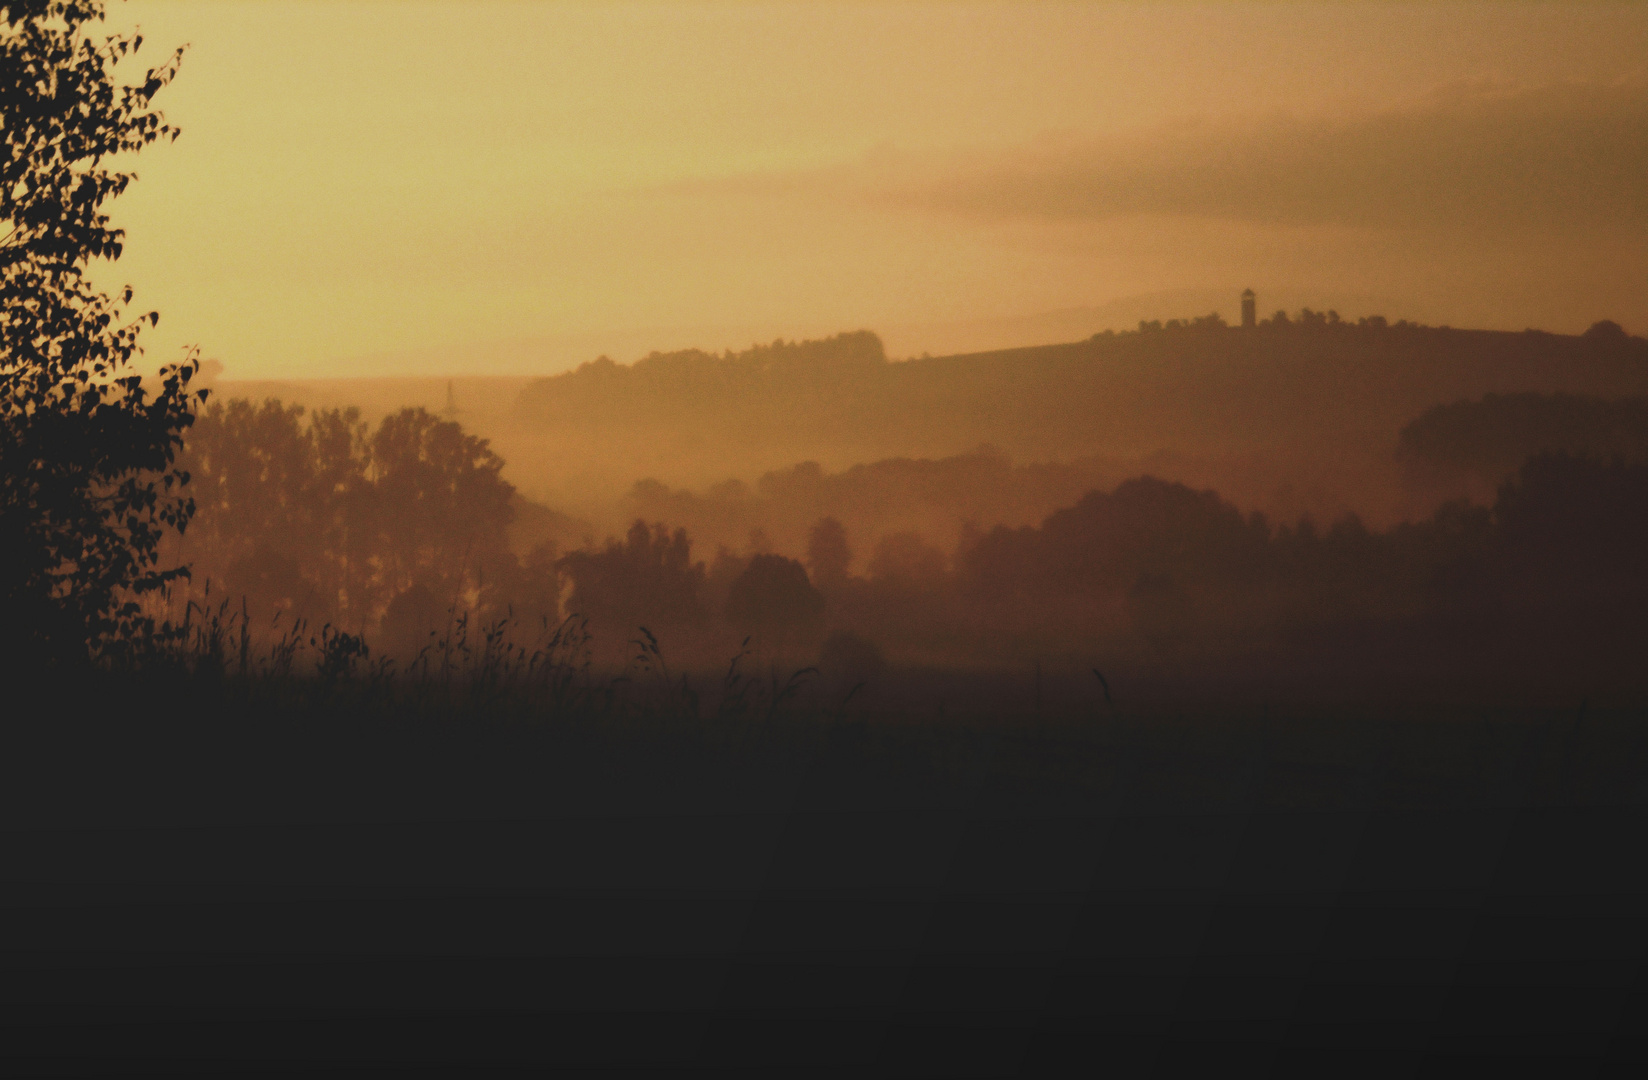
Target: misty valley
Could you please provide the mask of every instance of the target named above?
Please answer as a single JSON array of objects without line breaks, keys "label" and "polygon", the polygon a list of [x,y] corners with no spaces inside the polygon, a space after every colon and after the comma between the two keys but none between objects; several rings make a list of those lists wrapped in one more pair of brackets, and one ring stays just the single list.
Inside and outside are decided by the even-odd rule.
[{"label": "misty valley", "polygon": [[[1648,344],[1604,322],[1580,337],[1459,331],[1309,312],[1236,328],[1213,316],[1039,349],[890,363],[869,332],[723,354],[654,354],[626,367],[603,360],[516,389],[513,399],[483,405],[456,379],[433,409],[410,404],[415,385],[349,386],[357,401],[332,405],[310,388],[252,401],[226,382],[189,432],[181,458],[198,511],[170,554],[193,574],[164,598],[172,623],[204,611],[241,620],[261,650],[300,624],[359,637],[361,668],[391,679],[450,654],[461,626],[471,650],[490,632],[493,651],[526,658],[577,630],[580,662],[610,677],[631,667],[641,629],[688,682],[711,680],[733,659],[784,678],[809,668],[798,693],[815,707],[852,690],[852,709],[873,709],[909,673],[980,672],[1018,686],[1024,709],[1038,681],[1090,706],[1107,696],[1094,670],[1136,702],[1178,694],[1232,702],[1351,699],[1544,703],[1633,702],[1644,692],[1644,546],[1648,533]],[[693,484],[744,459],[756,467]],[[603,492],[589,462],[612,476]]]}]

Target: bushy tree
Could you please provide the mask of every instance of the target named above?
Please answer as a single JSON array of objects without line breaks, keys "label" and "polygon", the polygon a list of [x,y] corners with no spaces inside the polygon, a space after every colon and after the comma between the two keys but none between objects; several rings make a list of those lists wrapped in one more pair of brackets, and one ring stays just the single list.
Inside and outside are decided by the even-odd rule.
[{"label": "bushy tree", "polygon": [[772,636],[805,634],[818,630],[822,625],[826,604],[824,598],[810,582],[805,568],[797,561],[775,554],[757,554],[751,558],[741,574],[731,584],[724,615],[737,629]]},{"label": "bushy tree", "polygon": [[[411,594],[395,611],[424,623],[424,593],[442,613],[452,606],[507,608],[523,574],[507,544],[515,489],[500,477],[502,462],[484,441],[420,409],[402,409],[371,430],[354,409],[313,411],[267,399],[260,404],[233,398],[201,410],[179,461],[188,470],[200,510],[181,552],[234,603],[244,596],[254,617],[261,620],[277,610],[366,629],[400,596]],[[530,571],[538,592],[550,591],[543,566]]]},{"label": "bushy tree", "polygon": [[442,595],[456,597],[465,588],[464,581],[474,566],[491,564],[508,553],[506,530],[514,514],[510,503],[515,489],[500,477],[503,461],[483,440],[465,432],[456,422],[442,420],[423,410],[407,408],[385,418],[371,438],[370,458],[375,488],[390,525],[383,534],[383,577],[390,588],[405,588],[418,581],[429,585]]},{"label": "bushy tree", "polygon": [[574,551],[562,557],[557,566],[572,582],[569,612],[590,617],[606,629],[632,633],[638,626],[690,627],[702,624],[706,616],[702,595],[706,566],[691,559],[691,542],[684,529],[671,532],[661,523],[650,527],[638,520],[632,524],[623,543],[611,538],[599,551]]},{"label": "bushy tree", "polygon": [[119,258],[124,232],[111,226],[102,204],[122,192],[135,175],[113,168],[113,159],[177,133],[150,104],[177,72],[181,49],[130,87],[115,83],[114,68],[141,45],[141,37],[98,34],[104,11],[100,0],[8,0],[0,5],[0,356],[0,604],[0,645],[13,660],[44,656],[71,660],[145,626],[132,593],[156,588],[185,571],[159,567],[158,546],[165,529],[184,526],[193,510],[173,457],[201,394],[188,391],[193,362],[165,366],[153,390],[131,371],[142,322],[158,322],[155,312],[129,318],[130,288],[113,298],[95,288],[86,276],[92,260]]}]

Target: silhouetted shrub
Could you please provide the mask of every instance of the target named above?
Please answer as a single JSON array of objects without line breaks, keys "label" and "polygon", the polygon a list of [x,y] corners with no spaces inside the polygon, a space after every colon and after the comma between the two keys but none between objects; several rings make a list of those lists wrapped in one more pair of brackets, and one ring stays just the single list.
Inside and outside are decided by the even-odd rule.
[{"label": "silhouetted shrub", "polygon": [[725,610],[725,617],[737,630],[769,635],[810,635],[822,627],[825,608],[825,599],[812,585],[803,566],[794,560],[775,554],[759,554],[752,557],[743,571],[731,584]]},{"label": "silhouetted shrub", "polygon": [[673,534],[661,523],[649,528],[644,522],[635,521],[623,542],[611,539],[598,551],[574,551],[562,557],[557,565],[573,584],[568,606],[571,610],[621,634],[640,626],[687,627],[703,625],[707,614],[702,594],[705,575],[705,565],[691,561],[691,542],[684,530],[677,529]]}]

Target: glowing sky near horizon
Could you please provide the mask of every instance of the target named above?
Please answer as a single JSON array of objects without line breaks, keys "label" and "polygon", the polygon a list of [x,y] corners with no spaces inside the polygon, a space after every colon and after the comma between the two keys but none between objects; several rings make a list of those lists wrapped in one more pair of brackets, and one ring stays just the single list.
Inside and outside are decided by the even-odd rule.
[{"label": "glowing sky near horizon", "polygon": [[113,207],[128,236],[127,255],[99,279],[132,284],[163,321],[146,339],[154,359],[194,342],[238,377],[365,375],[566,366],[555,350],[489,354],[489,343],[574,338],[590,353],[654,333],[657,347],[740,345],[748,339],[1030,315],[1150,293],[1258,287],[1346,304],[1378,296],[1404,314],[1460,324],[1577,330],[1604,316],[1648,332],[1648,149],[1648,5],[743,3],[277,2],[133,0],[109,5],[112,28],[142,27],[147,62],[189,42],[181,76],[158,102],[184,135],[138,159],[139,180]]}]

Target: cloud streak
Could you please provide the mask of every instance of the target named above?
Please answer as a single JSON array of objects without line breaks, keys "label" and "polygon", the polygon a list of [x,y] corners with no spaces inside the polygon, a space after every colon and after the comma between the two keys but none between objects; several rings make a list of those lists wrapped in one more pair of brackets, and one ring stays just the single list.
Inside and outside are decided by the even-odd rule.
[{"label": "cloud streak", "polygon": [[872,184],[887,198],[911,205],[981,217],[1027,216],[1086,220],[1138,214],[1186,215],[1276,224],[1408,228],[1451,234],[1485,231],[1560,233],[1605,231],[1648,224],[1648,80],[1614,85],[1569,84],[1532,88],[1450,86],[1406,107],[1339,119],[1266,118],[1231,127],[1202,122],[1109,139],[1051,138],[1040,144],[999,152],[958,155],[923,176],[909,166]]},{"label": "cloud streak", "polygon": [[1409,229],[1452,240],[1477,237],[1592,236],[1648,226],[1648,79],[1608,84],[1568,83],[1535,87],[1471,84],[1443,87],[1404,106],[1337,117],[1267,116],[1220,123],[1199,119],[1106,138],[1054,135],[1006,149],[920,154],[881,148],[848,165],[817,170],[751,174],[673,185],[668,190],[682,196],[805,198],[823,195],[979,220],[1030,219],[1078,222],[1147,215],[1226,220],[1268,225]]}]

